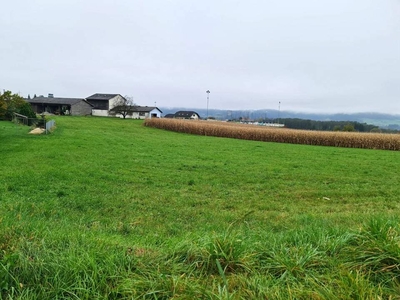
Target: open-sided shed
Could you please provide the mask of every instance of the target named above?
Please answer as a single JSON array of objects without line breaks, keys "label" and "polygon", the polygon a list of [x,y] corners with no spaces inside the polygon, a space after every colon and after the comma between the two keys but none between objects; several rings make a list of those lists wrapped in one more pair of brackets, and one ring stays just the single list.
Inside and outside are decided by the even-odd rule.
[{"label": "open-sided shed", "polygon": [[93,106],[89,102],[82,98],[71,98],[49,97],[45,97],[41,96],[26,100],[29,102],[34,112],[40,114],[44,112],[50,113],[58,115],[91,115]]}]

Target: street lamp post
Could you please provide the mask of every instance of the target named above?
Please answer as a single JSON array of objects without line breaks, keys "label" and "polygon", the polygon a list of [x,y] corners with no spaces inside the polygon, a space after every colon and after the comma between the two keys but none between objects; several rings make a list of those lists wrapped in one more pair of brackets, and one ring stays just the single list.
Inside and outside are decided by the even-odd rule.
[{"label": "street lamp post", "polygon": [[208,90],[206,91],[207,95],[207,120],[208,118],[208,113],[209,99],[210,90]]},{"label": "street lamp post", "polygon": [[280,124],[280,107],[281,103],[279,100],[279,106],[278,110],[279,108],[278,113],[278,124]]}]

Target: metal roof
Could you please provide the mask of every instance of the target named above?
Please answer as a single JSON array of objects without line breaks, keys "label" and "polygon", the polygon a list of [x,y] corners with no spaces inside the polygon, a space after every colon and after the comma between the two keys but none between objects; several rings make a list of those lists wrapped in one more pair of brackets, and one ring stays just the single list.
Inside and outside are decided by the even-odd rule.
[{"label": "metal roof", "polygon": [[[162,112],[159,108],[150,106],[128,106],[127,109],[130,113],[135,112],[150,112],[155,109],[156,109],[162,113]],[[113,111],[117,111],[121,109],[121,106],[117,106],[110,110]]]},{"label": "metal roof", "polygon": [[49,104],[68,105],[72,105],[77,103],[81,101],[85,101],[87,103],[91,105],[91,104],[86,101],[85,99],[81,98],[69,98],[51,97],[37,97],[30,99],[26,99],[27,102],[34,104]]},{"label": "metal roof", "polygon": [[195,113],[198,117],[200,115],[194,111],[179,111],[175,113],[175,117],[182,118],[182,117],[185,118],[189,118],[193,116]]},{"label": "metal roof", "polygon": [[120,94],[107,94],[98,93],[94,94],[86,98],[88,100],[109,100],[119,95]]}]

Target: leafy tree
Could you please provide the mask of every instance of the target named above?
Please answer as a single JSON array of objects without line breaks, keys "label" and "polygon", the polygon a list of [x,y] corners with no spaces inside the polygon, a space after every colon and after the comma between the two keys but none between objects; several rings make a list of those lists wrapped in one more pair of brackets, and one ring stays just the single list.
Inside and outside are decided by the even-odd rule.
[{"label": "leafy tree", "polygon": [[3,118],[7,110],[7,104],[4,99],[3,99],[1,95],[0,96],[0,118]]},{"label": "leafy tree", "polygon": [[339,125],[335,125],[333,129],[333,131],[341,131],[341,127]]},{"label": "leafy tree", "polygon": [[135,104],[132,97],[126,96],[121,98],[115,103],[114,109],[113,107],[111,110],[111,112],[122,115],[124,119],[125,119],[127,115],[131,112],[132,106],[135,105]]},{"label": "leafy tree", "polygon": [[29,118],[36,118],[36,114],[32,109],[31,105],[27,102],[24,102],[19,108],[19,112],[17,113],[27,116]]},{"label": "leafy tree", "polygon": [[12,120],[14,113],[18,113],[26,116],[29,118],[36,118],[36,114],[33,111],[29,103],[25,101],[22,97],[17,94],[14,94],[10,91],[5,91],[0,97],[0,118],[8,120]]},{"label": "leafy tree", "polygon": [[375,127],[371,129],[370,132],[373,133],[381,133],[382,131],[379,127]]},{"label": "leafy tree", "polygon": [[350,132],[356,131],[355,130],[354,125],[349,123],[347,124],[343,127],[343,131]]}]

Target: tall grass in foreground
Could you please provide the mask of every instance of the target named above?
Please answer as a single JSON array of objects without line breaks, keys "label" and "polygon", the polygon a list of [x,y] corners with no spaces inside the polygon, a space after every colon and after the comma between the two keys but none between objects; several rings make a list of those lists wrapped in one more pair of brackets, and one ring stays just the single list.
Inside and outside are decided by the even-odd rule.
[{"label": "tall grass in foreground", "polygon": [[358,232],[332,232],[316,228],[306,231],[297,231],[290,234],[274,236],[259,232],[246,236],[241,228],[227,229],[226,233],[187,239],[175,245],[163,246],[159,249],[125,249],[115,245],[105,243],[93,237],[83,237],[76,234],[49,242],[33,237],[19,237],[17,242],[7,241],[7,234],[0,234],[2,252],[0,256],[0,291],[3,299],[193,299],[197,298],[214,299],[397,299],[400,286],[400,240],[398,220],[373,219]]},{"label": "tall grass in foreground", "polygon": [[153,119],[145,119],[145,126],[185,133],[210,136],[233,138],[250,140],[285,143],[312,145],[358,148],[389,150],[400,150],[400,134],[394,134],[371,133],[339,132],[313,131],[266,127],[235,123],[202,121],[167,119]]}]

